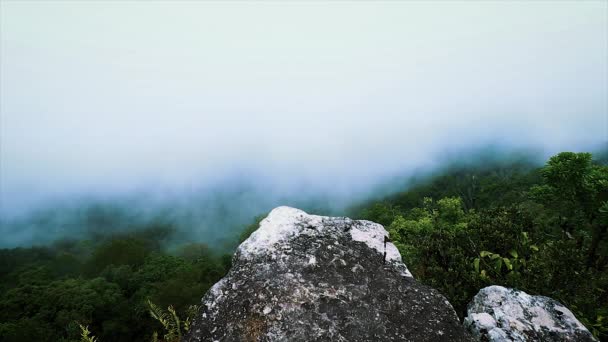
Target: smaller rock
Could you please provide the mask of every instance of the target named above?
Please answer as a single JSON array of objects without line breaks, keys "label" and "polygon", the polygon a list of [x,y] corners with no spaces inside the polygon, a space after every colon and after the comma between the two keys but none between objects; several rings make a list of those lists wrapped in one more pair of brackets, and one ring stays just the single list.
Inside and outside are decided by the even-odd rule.
[{"label": "smaller rock", "polygon": [[469,305],[467,315],[464,320],[464,325],[478,340],[487,341],[597,341],[592,335],[575,317],[572,312],[560,303],[550,298],[542,296],[531,296],[524,292],[499,286],[490,286],[480,290]]}]

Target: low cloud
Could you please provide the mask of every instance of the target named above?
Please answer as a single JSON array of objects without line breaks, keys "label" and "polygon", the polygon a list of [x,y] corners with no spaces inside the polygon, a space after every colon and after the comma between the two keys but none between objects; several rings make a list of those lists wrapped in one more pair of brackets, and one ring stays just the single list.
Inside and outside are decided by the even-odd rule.
[{"label": "low cloud", "polygon": [[109,203],[128,208],[133,221],[146,221],[163,212],[201,239],[221,240],[227,231],[278,204],[308,205],[319,204],[337,212],[357,201],[392,191],[387,181],[443,166],[448,161],[491,146],[504,154],[525,150],[541,159],[562,150],[589,150],[605,146],[608,135],[608,8],[605,2],[561,3],[369,3],[295,4],[261,3],[217,4],[205,3],[59,3],[8,2],[2,4],[0,67],[0,183],[1,245],[29,244],[85,231],[82,219],[56,219],[64,223],[32,223],[31,213],[49,217],[57,209],[82,218],[82,203]]}]

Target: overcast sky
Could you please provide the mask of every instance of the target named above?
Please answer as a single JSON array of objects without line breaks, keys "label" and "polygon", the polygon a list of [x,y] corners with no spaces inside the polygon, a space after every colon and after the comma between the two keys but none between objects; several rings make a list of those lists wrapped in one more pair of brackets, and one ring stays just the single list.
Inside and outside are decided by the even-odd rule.
[{"label": "overcast sky", "polygon": [[278,2],[130,1],[2,1],[0,7],[0,213],[26,207],[41,199],[80,193],[124,192],[151,187],[186,190],[195,184],[213,184],[232,174],[270,177],[277,188],[310,183],[331,192],[364,186],[392,173],[439,163],[446,150],[466,149],[490,143],[516,148],[534,147],[548,154],[562,150],[582,150],[608,141],[608,1],[331,2]]}]

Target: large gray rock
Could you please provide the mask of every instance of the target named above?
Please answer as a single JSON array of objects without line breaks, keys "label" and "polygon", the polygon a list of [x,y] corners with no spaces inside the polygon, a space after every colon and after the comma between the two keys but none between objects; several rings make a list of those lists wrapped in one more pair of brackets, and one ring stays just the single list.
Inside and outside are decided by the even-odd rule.
[{"label": "large gray rock", "polygon": [[550,298],[542,296],[532,296],[523,292],[499,286],[491,286],[480,290],[469,305],[467,315],[463,323],[474,335],[477,339],[484,341],[595,341],[592,335],[575,317],[572,312],[558,302]]},{"label": "large gray rock", "polygon": [[367,221],[309,215],[300,210],[287,207],[275,208],[261,223],[259,229],[240,245],[233,259],[233,265],[227,276],[214,285],[203,298],[201,311],[184,341],[469,341],[470,337],[460,323],[453,309],[446,299],[436,291],[415,281],[402,261],[399,252],[391,242],[385,243],[387,233],[381,225]]}]

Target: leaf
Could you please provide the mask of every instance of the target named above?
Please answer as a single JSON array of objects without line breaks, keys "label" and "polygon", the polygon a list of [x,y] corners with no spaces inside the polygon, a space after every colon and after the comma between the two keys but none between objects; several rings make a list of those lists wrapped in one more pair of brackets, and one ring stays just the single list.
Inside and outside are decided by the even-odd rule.
[{"label": "leaf", "polygon": [[509,254],[514,258],[518,258],[518,254],[516,250],[512,250],[508,252],[510,253]]},{"label": "leaf", "polygon": [[509,271],[513,270],[513,265],[512,265],[510,260],[508,258],[504,258],[502,259],[505,265]]},{"label": "leaf", "polygon": [[503,261],[503,259],[501,258],[497,258],[495,264],[495,268],[497,272],[500,272],[502,267]]},{"label": "leaf", "polygon": [[494,253],[487,251],[481,251],[480,254],[481,257],[485,257]]},{"label": "leaf", "polygon": [[480,260],[479,258],[475,258],[474,260],[474,264],[475,272],[478,273],[479,273]]},{"label": "leaf", "polygon": [[539,249],[536,245],[532,245],[531,244],[530,249],[536,252],[540,250]]}]

